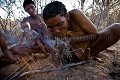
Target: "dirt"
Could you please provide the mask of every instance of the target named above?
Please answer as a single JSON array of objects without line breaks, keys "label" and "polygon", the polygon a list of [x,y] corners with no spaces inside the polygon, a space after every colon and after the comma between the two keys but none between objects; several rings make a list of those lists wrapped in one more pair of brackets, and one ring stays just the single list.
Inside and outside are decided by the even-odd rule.
[{"label": "dirt", "polygon": [[[23,77],[24,78],[15,79],[11,79],[12,80],[120,80],[120,53],[119,55],[120,51],[120,42],[117,43],[104,51],[102,51],[99,55],[100,59],[102,59],[102,62],[96,61],[95,60],[91,60],[88,62],[84,64],[60,70],[48,72],[40,72],[35,74],[31,74]],[[29,63],[29,68],[28,66],[22,73],[28,71],[40,70],[53,69],[56,67],[52,66],[52,63],[49,56],[47,59],[39,59],[35,61],[32,61],[32,59]],[[24,59],[23,58],[23,62],[19,64],[14,64],[4,67],[0,70],[0,80],[5,80],[5,79],[9,75],[14,71],[20,67],[20,65],[24,64],[24,62],[26,66],[27,65],[24,61]],[[10,79],[12,77],[10,77],[7,79],[6,80],[10,80]],[[29,59],[25,58],[27,62],[27,60]],[[14,73],[17,74],[18,70],[17,72]]]}]

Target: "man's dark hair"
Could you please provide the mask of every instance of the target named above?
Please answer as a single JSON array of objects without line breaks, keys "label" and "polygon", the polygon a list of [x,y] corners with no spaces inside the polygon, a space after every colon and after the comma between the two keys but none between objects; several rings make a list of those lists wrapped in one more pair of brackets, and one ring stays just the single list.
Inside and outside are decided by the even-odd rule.
[{"label": "man's dark hair", "polygon": [[24,0],[23,4],[24,10],[26,6],[26,5],[30,4],[34,4],[35,5],[34,1],[30,0]]},{"label": "man's dark hair", "polygon": [[54,17],[59,14],[63,16],[67,14],[67,10],[65,6],[62,2],[56,1],[54,1],[52,2],[47,5],[46,6],[43,11],[43,18],[44,20],[48,20],[49,18]]}]

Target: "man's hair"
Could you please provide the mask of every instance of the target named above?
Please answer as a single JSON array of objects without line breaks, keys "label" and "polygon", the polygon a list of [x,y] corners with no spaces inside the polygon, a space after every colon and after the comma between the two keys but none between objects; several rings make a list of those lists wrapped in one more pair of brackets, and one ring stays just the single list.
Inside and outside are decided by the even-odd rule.
[{"label": "man's hair", "polygon": [[46,6],[43,11],[43,18],[44,20],[48,20],[49,18],[54,17],[59,14],[63,16],[67,14],[67,10],[65,6],[62,2],[56,1],[54,1],[52,2],[47,5]]},{"label": "man's hair", "polygon": [[24,0],[23,4],[24,10],[26,6],[26,5],[30,4],[34,4],[35,5],[34,1],[30,0]]}]

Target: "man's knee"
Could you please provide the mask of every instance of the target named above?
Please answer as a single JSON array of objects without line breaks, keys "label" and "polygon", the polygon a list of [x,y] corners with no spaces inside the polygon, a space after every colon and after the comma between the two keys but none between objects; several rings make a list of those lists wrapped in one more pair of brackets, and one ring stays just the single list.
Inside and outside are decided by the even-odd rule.
[{"label": "man's knee", "polygon": [[110,26],[110,30],[116,35],[120,34],[120,23],[115,23]]},{"label": "man's knee", "polygon": [[120,23],[115,23],[111,25],[112,32],[113,31],[115,31],[120,29]]}]

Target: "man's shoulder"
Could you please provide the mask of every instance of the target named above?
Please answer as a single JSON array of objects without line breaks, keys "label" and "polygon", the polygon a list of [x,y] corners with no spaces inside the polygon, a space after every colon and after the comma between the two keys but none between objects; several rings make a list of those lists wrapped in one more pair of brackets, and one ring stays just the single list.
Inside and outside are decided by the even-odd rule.
[{"label": "man's shoulder", "polygon": [[43,20],[43,15],[42,14],[38,14],[39,18],[42,23]]},{"label": "man's shoulder", "polygon": [[81,14],[83,12],[77,9],[74,9],[68,12],[71,16],[72,15]]},{"label": "man's shoulder", "polygon": [[77,9],[73,9],[68,12],[70,12],[81,11]]}]

